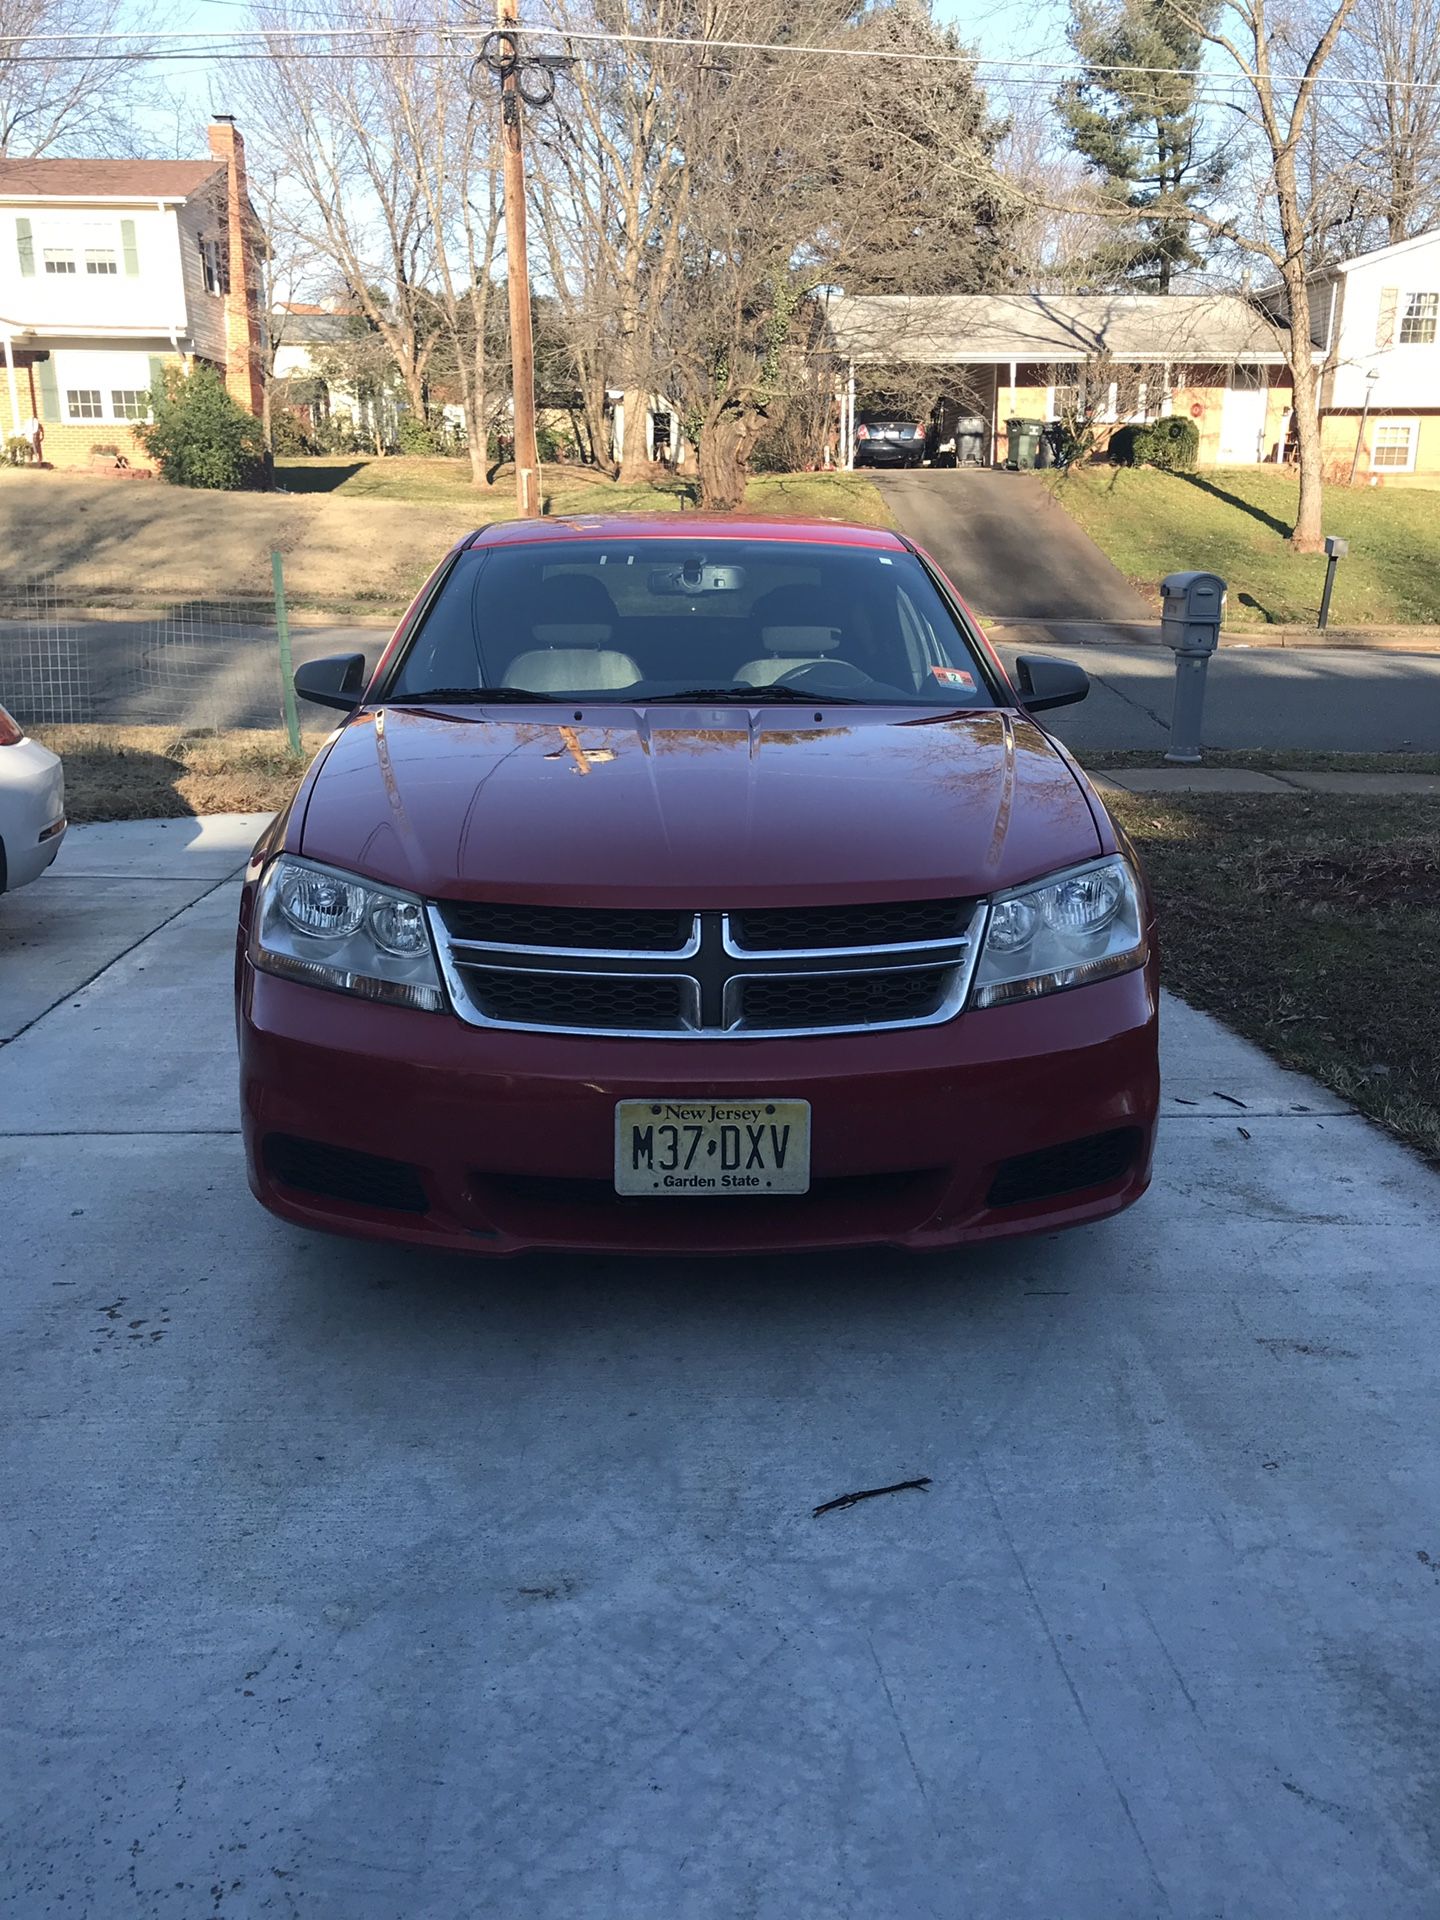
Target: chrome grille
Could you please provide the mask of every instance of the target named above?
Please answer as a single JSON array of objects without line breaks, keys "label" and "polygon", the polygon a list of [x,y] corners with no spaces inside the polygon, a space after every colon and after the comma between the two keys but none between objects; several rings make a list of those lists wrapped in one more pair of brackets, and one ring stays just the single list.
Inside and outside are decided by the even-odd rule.
[{"label": "chrome grille", "polygon": [[462,1018],[477,1026],[557,1033],[623,1034],[633,1037],[730,1038],[856,1032],[933,1024],[955,1016],[963,1006],[976,960],[984,904],[962,900],[829,907],[697,912],[575,909],[442,901],[429,907],[432,932],[453,1003]]}]

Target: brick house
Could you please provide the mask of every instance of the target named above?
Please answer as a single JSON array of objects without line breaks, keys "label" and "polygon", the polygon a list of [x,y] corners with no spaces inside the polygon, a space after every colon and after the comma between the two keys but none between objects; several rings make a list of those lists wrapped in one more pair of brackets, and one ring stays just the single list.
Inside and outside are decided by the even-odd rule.
[{"label": "brick house", "polygon": [[263,398],[261,265],[265,243],[247,194],[243,140],[231,120],[222,117],[209,127],[210,159],[194,161],[0,158],[0,436],[8,440],[34,414],[44,425],[44,459],[57,468],[86,467],[96,447],[115,448],[134,464],[145,464],[132,426],[148,416],[150,386],[164,366],[209,362],[223,374],[230,392],[249,412],[259,415]]}]

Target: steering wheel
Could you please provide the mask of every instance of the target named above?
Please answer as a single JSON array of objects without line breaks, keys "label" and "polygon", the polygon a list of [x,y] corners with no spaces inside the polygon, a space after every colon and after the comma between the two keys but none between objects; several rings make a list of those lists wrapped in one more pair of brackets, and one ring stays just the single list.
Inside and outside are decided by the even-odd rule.
[{"label": "steering wheel", "polygon": [[835,691],[842,691],[847,686],[869,685],[873,683],[872,676],[853,663],[841,659],[831,660],[817,659],[797,666],[778,676],[772,684],[779,686],[795,686],[803,691],[808,690],[811,677],[818,674],[833,684]]}]

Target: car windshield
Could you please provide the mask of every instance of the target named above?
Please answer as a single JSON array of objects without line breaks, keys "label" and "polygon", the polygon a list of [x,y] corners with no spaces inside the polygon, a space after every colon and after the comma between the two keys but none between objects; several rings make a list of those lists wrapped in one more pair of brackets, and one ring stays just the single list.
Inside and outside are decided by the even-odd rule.
[{"label": "car windshield", "polygon": [[921,563],[906,550],[791,541],[646,538],[563,540],[473,548],[460,556],[416,633],[384,697],[394,700],[524,697],[622,704],[692,697],[762,703],[789,700],[940,707],[992,707],[996,702],[963,631]]}]

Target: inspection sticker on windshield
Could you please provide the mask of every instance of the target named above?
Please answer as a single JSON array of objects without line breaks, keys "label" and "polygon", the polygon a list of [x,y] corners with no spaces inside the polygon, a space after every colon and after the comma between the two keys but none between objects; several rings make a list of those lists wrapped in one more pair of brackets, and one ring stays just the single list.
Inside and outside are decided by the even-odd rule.
[{"label": "inspection sticker on windshield", "polygon": [[930,675],[943,685],[958,687],[973,691],[976,683],[973,675],[962,669],[949,666],[932,666]]},{"label": "inspection sticker on windshield", "polygon": [[778,1099],[741,1102],[630,1100],[616,1104],[615,1189],[620,1194],[657,1196],[805,1194],[809,1189],[810,1107],[807,1101]]}]

